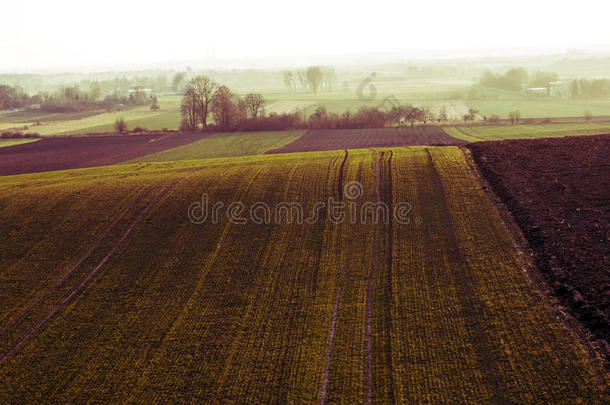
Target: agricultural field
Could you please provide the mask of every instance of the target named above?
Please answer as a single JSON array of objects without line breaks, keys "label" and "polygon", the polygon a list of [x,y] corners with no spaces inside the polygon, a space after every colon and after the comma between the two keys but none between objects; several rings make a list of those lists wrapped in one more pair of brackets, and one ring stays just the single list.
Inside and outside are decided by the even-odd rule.
[{"label": "agricultural field", "polygon": [[305,131],[297,130],[295,131],[278,131],[256,132],[224,133],[216,133],[206,137],[198,141],[185,145],[144,156],[135,159],[130,162],[144,162],[167,161],[189,160],[222,157],[227,157],[244,156],[262,154],[271,149],[278,148],[297,139],[304,134]]},{"label": "agricultural field", "polygon": [[607,160],[610,155],[610,135],[571,138],[475,143],[468,146],[486,178],[511,212],[534,251],[536,263],[544,274],[548,283],[566,306],[600,339],[600,347],[610,358],[610,273],[610,167]]},{"label": "agricultural field", "polygon": [[591,101],[565,100],[560,99],[528,97],[523,96],[519,99],[505,99],[501,98],[486,100],[467,100],[468,106],[477,110],[483,115],[488,117],[495,114],[502,118],[508,118],[508,114],[512,111],[519,110],[523,118],[570,117],[583,117],[586,111],[590,111],[595,116],[606,116],[610,115],[610,105],[607,100]]},{"label": "agricultural field", "polygon": [[[499,216],[474,177],[462,151],[456,147],[411,147],[287,154],[113,166],[0,178],[1,269],[0,344],[0,402],[131,402],[358,403],[362,402],[576,403],[606,403],[608,379],[572,331],[563,324],[548,299],[532,286]],[[349,206],[344,217],[319,204],[330,197]],[[225,207],[239,200],[245,210],[222,209],[217,218],[204,208],[223,201]],[[293,212],[276,209],[289,201],[303,208],[304,218]]]},{"label": "agricultural field", "polygon": [[177,129],[180,123],[180,96],[160,96],[159,100],[160,110],[156,112],[151,112],[149,106],[140,106],[110,113],[103,111],[92,111],[77,113],[49,113],[21,112],[0,116],[0,131],[12,131],[33,132],[43,135],[59,135],[114,132],[114,123],[118,117],[124,117],[129,129],[140,127],[150,130]]},{"label": "agricultural field", "polygon": [[405,127],[397,128],[349,129],[336,129],[310,130],[298,139],[279,148],[270,150],[266,153],[282,153],[348,149],[402,146],[429,145],[452,145],[466,143],[448,135],[440,128],[435,126],[418,126],[410,128]]},{"label": "agricultural field", "polygon": [[[473,87],[471,80],[429,79],[404,79],[385,77],[379,72],[369,83],[370,75],[362,73],[341,84],[337,83],[331,92],[291,92],[283,88],[234,88],[235,92],[242,96],[250,92],[261,93],[267,102],[263,107],[267,113],[288,113],[299,111],[306,117],[322,106],[332,113],[354,112],[363,107],[376,107],[387,112],[396,104],[428,105],[437,115],[442,105],[446,108],[449,120],[455,123],[460,122],[470,107],[478,110],[477,120],[494,115],[505,119],[511,111],[519,110],[523,118],[582,117],[587,110],[595,116],[602,117],[610,115],[610,103],[606,100],[577,100],[531,97],[521,93],[491,88]],[[181,119],[180,107],[181,95],[158,96],[160,108],[159,112],[151,112],[148,106],[141,106],[109,113],[102,110],[76,113],[54,113],[22,112],[0,115],[0,131],[36,132],[42,135],[58,135],[112,132],[115,120],[120,116],[125,119],[129,128],[141,127],[151,130],[178,129]]]},{"label": "agricultural field", "polygon": [[125,135],[82,136],[46,137],[35,142],[11,146],[10,148],[0,148],[0,176],[8,175],[80,168],[113,164],[194,142],[208,135],[201,133],[155,133],[157,134]]},{"label": "agricultural field", "polygon": [[39,138],[18,138],[14,139],[0,139],[0,148],[11,146],[19,145],[37,141],[41,139]]},{"label": "agricultural field", "polygon": [[271,113],[280,114],[288,114],[301,111],[312,105],[317,104],[312,101],[276,101],[264,106],[266,114],[273,114]]},{"label": "agricultural field", "polygon": [[593,135],[606,134],[610,133],[610,123],[584,123],[565,123],[533,124],[503,125],[496,125],[492,124],[484,125],[463,125],[451,127],[446,126],[442,129],[453,137],[464,140],[468,142],[474,142],[513,139],[530,139],[541,138],[562,137],[580,135]]}]

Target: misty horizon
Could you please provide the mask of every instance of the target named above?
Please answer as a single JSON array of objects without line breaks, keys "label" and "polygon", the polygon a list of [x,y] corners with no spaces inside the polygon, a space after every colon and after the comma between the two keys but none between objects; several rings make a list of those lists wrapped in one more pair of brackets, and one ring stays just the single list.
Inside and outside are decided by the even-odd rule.
[{"label": "misty horizon", "polygon": [[610,37],[603,31],[606,5],[598,1],[584,1],[576,8],[556,8],[519,0],[508,6],[490,6],[483,1],[473,0],[456,5],[437,1],[424,4],[394,4],[390,2],[337,4],[314,1],[303,7],[289,7],[275,0],[254,4],[235,2],[219,4],[199,4],[187,1],[178,1],[164,7],[138,2],[109,1],[103,8],[91,10],[72,0],[62,0],[51,4],[35,1],[13,2],[3,6],[6,15],[27,17],[9,19],[0,29],[3,38],[10,39],[0,43],[0,71],[26,73],[108,68],[172,68],[179,64],[199,62],[198,68],[268,68],[320,63],[324,61],[354,63],[360,56],[375,55],[387,61],[407,61],[411,60],[561,54],[577,51],[599,53],[610,52]]}]

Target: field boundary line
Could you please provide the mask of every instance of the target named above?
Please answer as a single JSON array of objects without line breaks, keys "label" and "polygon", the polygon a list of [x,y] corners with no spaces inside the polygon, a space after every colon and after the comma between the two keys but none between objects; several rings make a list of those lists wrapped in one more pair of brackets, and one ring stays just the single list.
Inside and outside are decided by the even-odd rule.
[{"label": "field boundary line", "polygon": [[[372,312],[373,286],[376,279],[376,272],[378,264],[377,246],[379,239],[379,227],[373,223],[374,228],[373,237],[373,261],[371,269],[369,273],[366,292],[365,331],[365,346],[367,354],[366,363],[367,388],[366,391],[366,403],[371,405],[373,397],[373,354],[372,331]],[[381,201],[380,185],[381,177],[381,166],[384,154],[383,150],[377,162],[376,173],[376,180],[375,191],[377,203]]]},{"label": "field boundary line", "polygon": [[472,155],[469,148],[460,148],[474,178],[481,186],[484,194],[498,215],[517,253],[519,264],[526,280],[533,292],[538,295],[544,304],[560,323],[574,335],[587,352],[587,357],[599,381],[600,385],[605,386],[610,390],[604,376],[608,374],[606,365],[608,361],[602,351],[596,345],[597,339],[575,316],[568,308],[558,306],[558,298],[553,294],[552,289],[544,278],[543,274],[533,261],[534,252],[514,218],[512,213],[497,194],[492,186],[481,172]]},{"label": "field boundary line", "polygon": [[388,295],[387,300],[386,313],[389,330],[387,335],[388,357],[388,361],[390,381],[391,386],[389,391],[392,402],[395,402],[395,391],[394,370],[392,354],[392,331],[393,319],[392,315],[393,293],[392,282],[393,260],[393,223],[394,218],[392,165],[393,152],[390,149],[388,159],[388,175],[387,180],[388,188],[387,192],[389,193],[386,203],[389,207],[388,224],[388,254],[386,264],[387,272]]},{"label": "field boundary line", "polygon": [[508,405],[509,403],[504,387],[499,377],[497,368],[495,364],[496,360],[495,356],[491,353],[489,341],[474,310],[478,306],[482,306],[476,298],[472,290],[466,274],[466,270],[464,266],[465,262],[464,258],[460,250],[450,210],[447,201],[447,195],[443,183],[428,147],[425,151],[428,155],[436,184],[442,195],[444,213],[447,219],[452,246],[452,254],[455,258],[455,262],[462,285],[468,299],[468,303],[472,311],[472,320],[474,324],[474,328],[483,359],[486,364],[484,367],[495,383],[496,393],[501,398],[496,398],[496,402],[501,402]]},{"label": "field boundary line", "polygon": [[[481,141],[489,141],[489,139],[486,139],[479,136],[473,135],[462,130],[460,126],[453,126],[457,131],[467,137],[478,139]],[[468,143],[471,141],[465,141]],[[449,136],[451,136],[450,134]]]},{"label": "field boundary line", "polygon": [[10,358],[14,354],[54,316],[60,310],[76,295],[110,258],[131,233],[135,227],[149,210],[162,196],[169,188],[178,182],[182,178],[177,178],[168,183],[153,197],[136,218],[119,240],[99,263],[63,301],[58,304],[55,308],[24,337],[19,341],[7,352],[0,359],[0,365]]},{"label": "field boundary line", "polygon": [[148,187],[132,200],[129,204],[115,219],[108,227],[105,231],[83,256],[49,289],[16,318],[11,324],[0,331],[0,337],[4,336],[18,324],[18,322],[31,313],[35,306],[41,302],[60,287],[67,278],[87,259],[100,244],[105,239],[118,223],[127,213],[144,195],[147,192],[153,187]]},{"label": "field boundary line", "polygon": [[[338,321],[338,313],[343,286],[349,270],[352,248],[353,238],[355,225],[352,221],[350,225],[350,230],[348,240],[346,256],[342,272],[336,292],[335,297],[333,311],[329,333],[329,339],[327,348],[326,361],[322,384],[320,391],[320,405],[326,404],[327,393],[334,343],[336,328]],[[343,188],[345,164],[348,158],[348,152],[346,149],[344,157],[339,169],[338,184],[338,196],[339,202],[343,202]]]}]

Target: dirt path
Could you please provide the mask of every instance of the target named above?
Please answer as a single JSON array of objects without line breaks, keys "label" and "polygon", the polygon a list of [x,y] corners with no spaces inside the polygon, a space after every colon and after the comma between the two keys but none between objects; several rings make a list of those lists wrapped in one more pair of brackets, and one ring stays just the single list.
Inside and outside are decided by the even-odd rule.
[{"label": "dirt path", "polygon": [[467,299],[465,308],[473,324],[473,329],[478,347],[478,351],[484,362],[483,367],[486,371],[488,375],[488,379],[492,381],[495,403],[500,403],[509,404],[504,387],[499,377],[495,357],[491,351],[489,342],[487,336],[479,319],[477,312],[481,310],[483,304],[477,300],[472,290],[464,265],[465,261],[458,244],[454,226],[449,207],[447,203],[446,193],[440,176],[436,168],[432,157],[428,149],[426,149],[434,175],[434,180],[435,186],[439,189],[442,196],[443,204],[444,214],[447,219],[447,227],[450,233],[451,245],[447,252],[448,257],[456,269],[458,276]]},{"label": "dirt path", "polygon": [[71,293],[67,296],[39,323],[26,335],[20,340],[7,352],[0,358],[0,365],[11,357],[15,353],[33,336],[84,287],[89,281],[109,259],[132,232],[135,227],[149,210],[163,195],[168,189],[178,182],[182,178],[177,178],[165,185],[149,202],[131,224],[119,240],[98,264],[81,282]]},{"label": "dirt path", "polygon": [[[332,356],[338,317],[338,313],[343,286],[349,270],[351,256],[354,231],[355,224],[352,222],[350,226],[350,230],[348,238],[347,250],[344,265],[335,296],[332,319],[329,334],[329,341],[327,351],[325,369],[319,396],[320,398],[320,404],[326,404],[327,398],[327,393]],[[337,190],[339,203],[343,201],[343,189],[345,165],[348,157],[348,151],[345,149],[345,155],[343,160],[339,169],[338,186]]]}]

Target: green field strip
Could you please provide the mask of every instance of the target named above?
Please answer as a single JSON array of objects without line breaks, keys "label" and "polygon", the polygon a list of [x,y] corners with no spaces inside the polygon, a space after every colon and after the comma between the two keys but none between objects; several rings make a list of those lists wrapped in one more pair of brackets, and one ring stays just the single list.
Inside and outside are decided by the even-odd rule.
[{"label": "green field strip", "polygon": [[144,156],[132,160],[126,163],[154,162],[203,159],[222,157],[230,157],[254,155],[262,154],[268,150],[278,148],[299,138],[305,132],[301,130],[294,131],[245,132],[231,133],[219,133],[211,135],[193,143],[186,145]]}]

